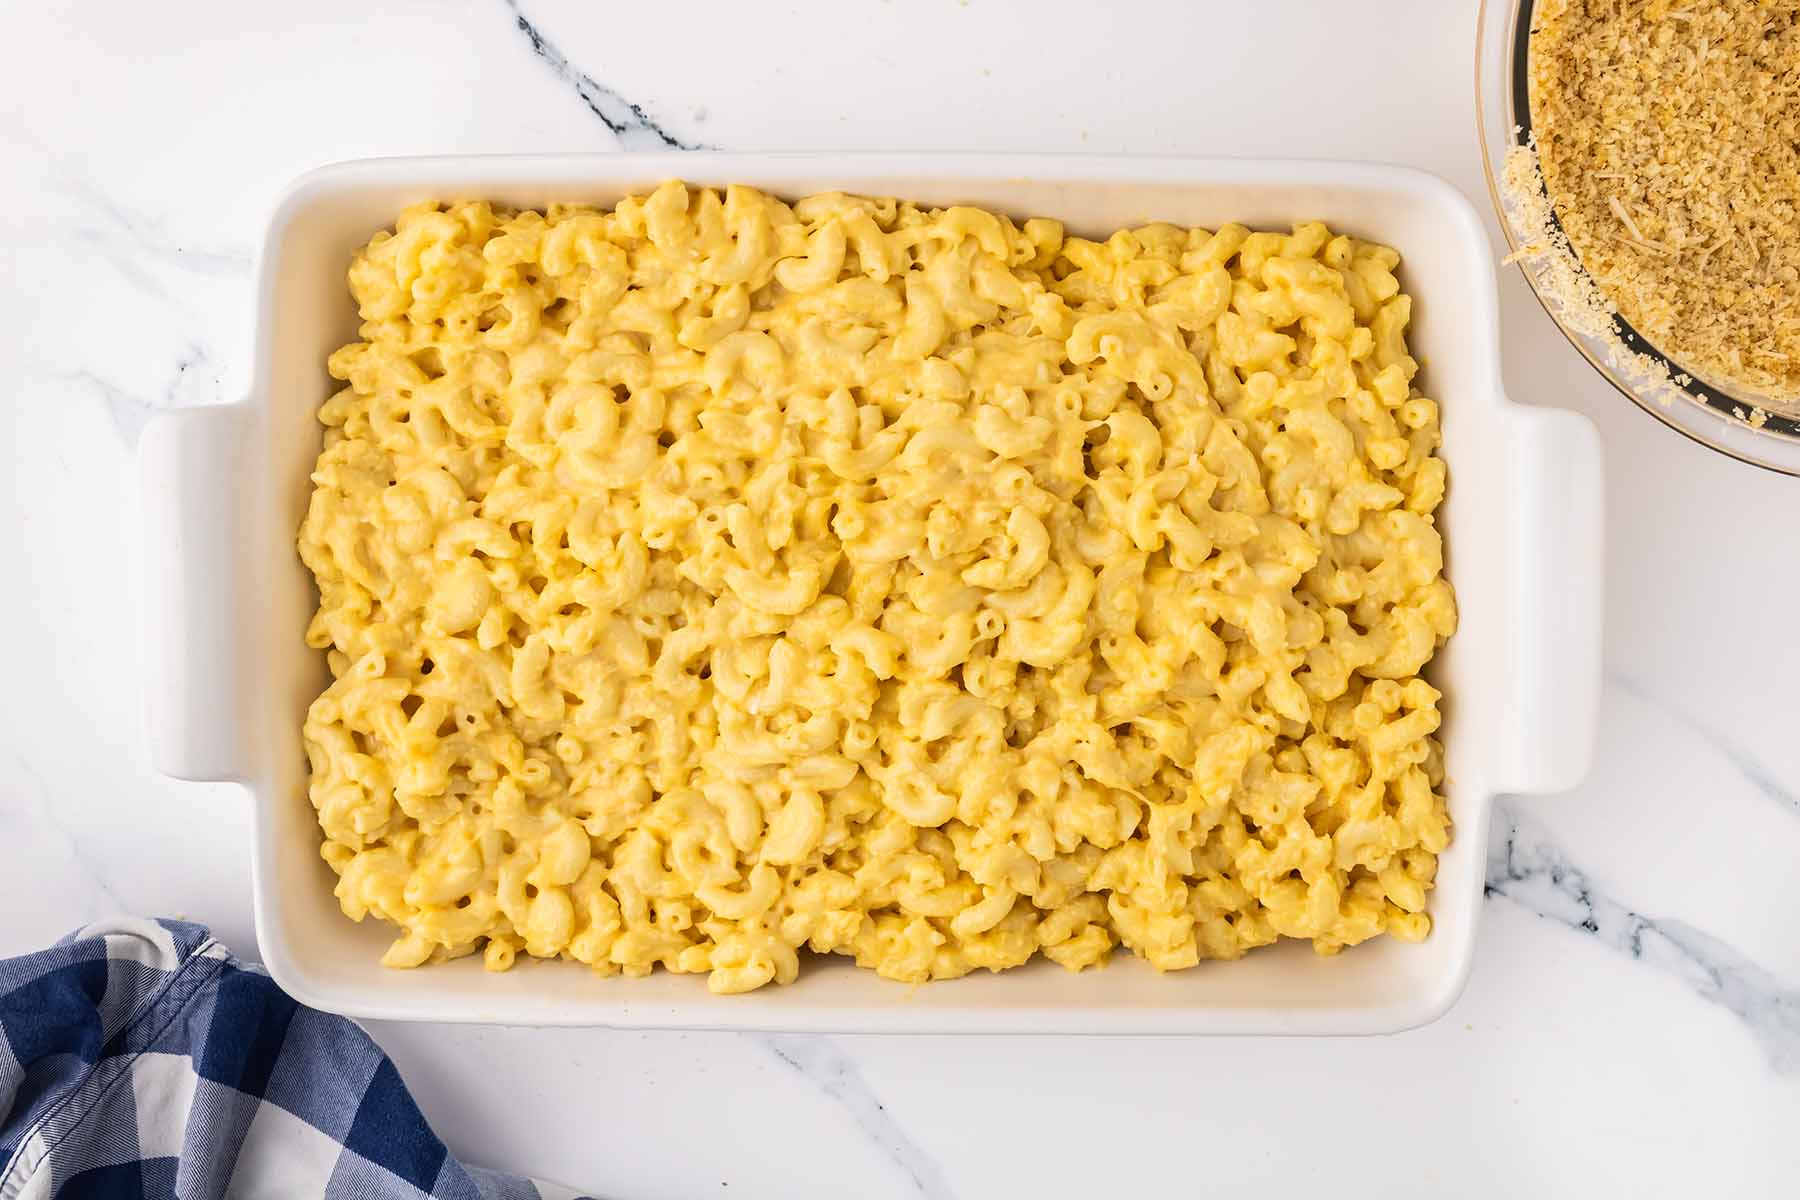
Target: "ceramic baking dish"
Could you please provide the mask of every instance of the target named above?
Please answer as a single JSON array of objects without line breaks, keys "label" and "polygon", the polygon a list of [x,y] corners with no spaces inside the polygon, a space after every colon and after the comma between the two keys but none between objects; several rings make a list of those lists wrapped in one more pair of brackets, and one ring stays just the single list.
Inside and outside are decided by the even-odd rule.
[{"label": "ceramic baking dish", "polygon": [[[149,731],[154,764],[173,777],[239,782],[255,807],[254,896],[259,949],[276,980],[303,1003],[356,1017],[517,1024],[905,1032],[1270,1033],[1350,1034],[1400,1030],[1432,1019],[1453,1004],[1470,968],[1483,888],[1490,801],[1497,793],[1555,793],[1584,775],[1594,735],[1601,632],[1602,500],[1600,447],[1592,424],[1571,412],[1513,405],[1502,392],[1493,250],[1469,202],[1446,182],[1412,169],[1328,162],[1048,156],[623,154],[362,161],[327,167],[297,180],[275,210],[260,259],[251,392],[244,402],[159,416],[142,437],[144,504],[148,523]],[[343,279],[352,253],[410,202],[475,197],[523,207],[572,200],[605,205],[673,176],[701,184],[744,183],[790,197],[831,188],[1053,216],[1088,236],[1151,220],[1211,226],[1230,219],[1273,228],[1311,217],[1401,249],[1403,282],[1417,303],[1412,348],[1426,366],[1420,382],[1441,404],[1451,490],[1441,514],[1462,628],[1430,670],[1446,697],[1447,795],[1456,830],[1430,903],[1436,932],[1419,946],[1383,938],[1327,960],[1294,943],[1163,977],[1124,953],[1107,969],[1075,975],[1047,963],[917,988],[888,983],[838,957],[810,960],[795,986],[713,997],[699,975],[604,980],[571,963],[526,963],[502,976],[483,973],[478,956],[410,973],[377,965],[392,929],[340,914],[307,794],[301,716],[326,679],[322,656],[301,641],[316,595],[293,547],[322,433],[313,415],[330,388],[324,360],[358,325]]]}]

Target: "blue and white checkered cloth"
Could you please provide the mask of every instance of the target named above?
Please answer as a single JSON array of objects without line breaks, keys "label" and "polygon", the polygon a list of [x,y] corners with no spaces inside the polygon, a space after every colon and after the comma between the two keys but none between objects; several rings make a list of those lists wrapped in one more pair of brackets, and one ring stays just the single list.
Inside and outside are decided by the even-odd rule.
[{"label": "blue and white checkered cloth", "polygon": [[119,920],[79,930],[52,948],[0,963],[0,1200],[97,1196],[125,1200],[235,1196],[327,1197],[335,1200],[433,1197],[460,1200],[534,1200],[573,1196],[565,1189],[468,1167],[454,1159],[428,1126],[389,1059],[354,1023],[303,1007],[279,990],[260,968],[237,961],[199,926],[171,921]]}]

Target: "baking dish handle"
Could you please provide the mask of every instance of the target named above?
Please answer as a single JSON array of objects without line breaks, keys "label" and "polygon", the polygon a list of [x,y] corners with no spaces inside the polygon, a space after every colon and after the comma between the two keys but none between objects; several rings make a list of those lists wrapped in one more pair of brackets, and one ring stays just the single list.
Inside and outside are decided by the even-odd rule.
[{"label": "baking dish handle", "polygon": [[144,429],[139,448],[140,489],[146,532],[144,567],[145,601],[146,728],[152,764],[163,774],[194,781],[242,781],[247,774],[249,719],[238,687],[247,619],[242,482],[239,478],[252,410],[247,404],[189,408],[159,415]]},{"label": "baking dish handle", "polygon": [[1514,493],[1522,507],[1511,555],[1518,641],[1513,647],[1517,691],[1511,698],[1515,739],[1502,773],[1501,787],[1516,794],[1547,794],[1570,790],[1585,777],[1593,757],[1601,682],[1604,557],[1604,479],[1599,431],[1586,416],[1559,408],[1518,407],[1515,413]]}]

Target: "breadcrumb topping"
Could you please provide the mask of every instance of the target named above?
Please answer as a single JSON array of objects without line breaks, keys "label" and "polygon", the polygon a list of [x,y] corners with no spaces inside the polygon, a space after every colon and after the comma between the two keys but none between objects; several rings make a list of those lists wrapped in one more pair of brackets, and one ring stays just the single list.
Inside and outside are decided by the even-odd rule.
[{"label": "breadcrumb topping", "polygon": [[1532,263],[1541,293],[1565,327],[1598,343],[1611,365],[1634,381],[1640,393],[1668,406],[1692,380],[1688,375],[1672,375],[1664,361],[1632,348],[1625,343],[1616,305],[1582,266],[1554,215],[1543,181],[1534,139],[1525,144],[1514,146],[1505,157],[1500,178],[1501,193],[1514,228],[1524,232],[1525,242],[1502,262],[1508,264],[1524,258]]},{"label": "breadcrumb topping", "polygon": [[[1576,305],[1609,327],[1613,307],[1655,345],[1705,377],[1778,402],[1800,400],[1800,0],[1541,0],[1531,29],[1530,100],[1536,155],[1522,149],[1506,166],[1509,199],[1522,200],[1526,173],[1538,173],[1570,250],[1605,295]],[[1534,257],[1555,247],[1527,246]]]}]

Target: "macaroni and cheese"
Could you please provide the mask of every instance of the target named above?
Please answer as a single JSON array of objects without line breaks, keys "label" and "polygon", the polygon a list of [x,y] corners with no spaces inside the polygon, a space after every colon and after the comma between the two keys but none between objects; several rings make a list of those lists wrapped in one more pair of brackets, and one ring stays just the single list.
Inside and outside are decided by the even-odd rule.
[{"label": "macaroni and cheese", "polygon": [[603,973],[708,972],[715,992],[793,981],[804,950],[841,953],[893,980],[922,981],[1017,966],[1039,953],[1072,970],[1102,963],[1117,944],[1168,970],[1294,937],[1327,954],[1382,933],[1422,939],[1437,855],[1448,844],[1437,692],[1420,674],[1457,619],[1433,514],[1445,490],[1437,404],[1414,389],[1396,252],[1305,223],[1286,233],[1148,225],[1091,242],[1050,221],[828,193],[788,204],[746,188],[692,190],[675,181],[604,211],[575,205],[517,212],[479,203],[417,205],[357,254],[348,278],[364,324],[329,367],[347,385],[323,405],[324,445],[298,546],[322,596],[307,642],[326,651],[333,679],[305,720],[311,790],[343,911],[400,927],[384,962],[403,967],[475,953],[502,970],[520,954],[578,960]]}]

